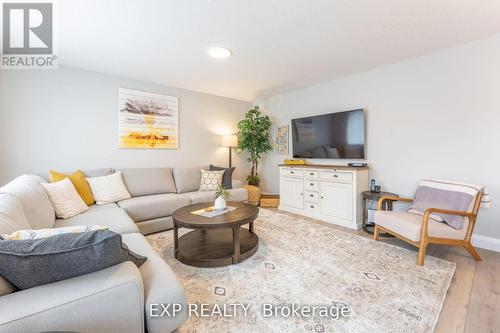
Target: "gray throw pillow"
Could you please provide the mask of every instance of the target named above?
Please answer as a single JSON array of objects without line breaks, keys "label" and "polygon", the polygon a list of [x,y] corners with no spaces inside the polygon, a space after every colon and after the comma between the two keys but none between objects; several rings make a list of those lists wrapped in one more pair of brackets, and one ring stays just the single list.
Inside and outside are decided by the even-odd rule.
[{"label": "gray throw pillow", "polygon": [[123,244],[121,235],[109,230],[99,230],[90,232],[61,234],[41,239],[27,240],[0,240],[0,274],[18,289],[25,289],[74,277],[96,271],[127,261],[131,261],[139,268],[148,258],[136,254],[131,251]]},{"label": "gray throw pillow", "polygon": [[209,171],[217,171],[224,170],[224,172],[222,182],[222,186],[223,186],[227,189],[232,189],[232,175],[235,169],[235,167],[228,168],[213,166],[215,165],[210,165],[209,167]]}]

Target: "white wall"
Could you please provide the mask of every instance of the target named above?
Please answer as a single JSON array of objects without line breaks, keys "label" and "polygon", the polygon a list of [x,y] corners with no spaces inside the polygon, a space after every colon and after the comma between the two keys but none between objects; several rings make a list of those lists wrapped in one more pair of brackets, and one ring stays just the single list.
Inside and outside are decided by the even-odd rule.
[{"label": "white wall", "polygon": [[[490,38],[388,66],[350,77],[321,84],[257,102],[270,115],[274,125],[273,142],[276,134],[276,126],[289,124],[291,118],[361,108],[366,109],[367,123],[367,158],[370,168],[370,177],[375,178],[385,190],[405,195],[412,195],[420,178],[438,178],[462,180],[486,185],[492,194],[493,208],[481,210],[475,234],[500,238],[500,124],[500,35]],[[278,192],[278,165],[286,156],[273,152],[264,159],[262,185],[266,192]]]},{"label": "white wall", "polygon": [[[237,123],[251,106],[247,102],[121,78],[70,68],[62,68],[52,71],[40,70],[10,71],[0,70],[0,184],[5,183],[16,176],[25,173],[45,172],[50,169],[63,170],[88,169],[106,167],[138,167],[204,165],[211,163],[228,165],[228,149],[220,147],[222,134],[235,132]],[[118,149],[117,119],[118,113],[117,100],[119,87],[179,96],[180,136],[179,150]],[[245,179],[249,169],[243,158],[233,153],[233,164],[237,167],[235,174],[238,179]]]}]

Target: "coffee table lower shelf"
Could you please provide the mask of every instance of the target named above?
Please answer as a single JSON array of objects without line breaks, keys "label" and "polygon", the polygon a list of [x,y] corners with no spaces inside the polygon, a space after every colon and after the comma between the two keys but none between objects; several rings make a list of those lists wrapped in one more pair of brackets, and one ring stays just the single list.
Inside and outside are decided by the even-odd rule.
[{"label": "coffee table lower shelf", "polygon": [[196,229],[185,234],[178,239],[178,245],[175,251],[175,258],[185,264],[198,267],[216,267],[239,263],[253,255],[258,250],[258,236],[247,228],[237,227],[235,228],[216,228]]}]

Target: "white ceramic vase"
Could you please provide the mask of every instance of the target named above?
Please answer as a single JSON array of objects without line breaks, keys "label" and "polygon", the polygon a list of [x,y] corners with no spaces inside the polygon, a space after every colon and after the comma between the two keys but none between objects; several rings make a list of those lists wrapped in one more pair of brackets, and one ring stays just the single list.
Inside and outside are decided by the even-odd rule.
[{"label": "white ceramic vase", "polygon": [[221,196],[220,196],[216,198],[214,206],[216,210],[222,210],[226,208],[227,204],[226,205],[226,200]]}]

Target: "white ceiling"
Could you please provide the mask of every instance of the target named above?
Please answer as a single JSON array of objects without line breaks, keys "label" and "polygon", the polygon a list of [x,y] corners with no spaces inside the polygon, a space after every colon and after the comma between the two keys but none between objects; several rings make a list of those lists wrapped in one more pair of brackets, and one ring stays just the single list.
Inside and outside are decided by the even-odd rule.
[{"label": "white ceiling", "polygon": [[[290,91],[312,84],[345,76],[495,34],[500,32],[500,0],[148,0],[56,0],[56,27],[60,64],[141,80],[250,101],[257,98]],[[215,60],[207,56],[206,49],[214,44],[229,47],[234,55],[227,60]]]}]

